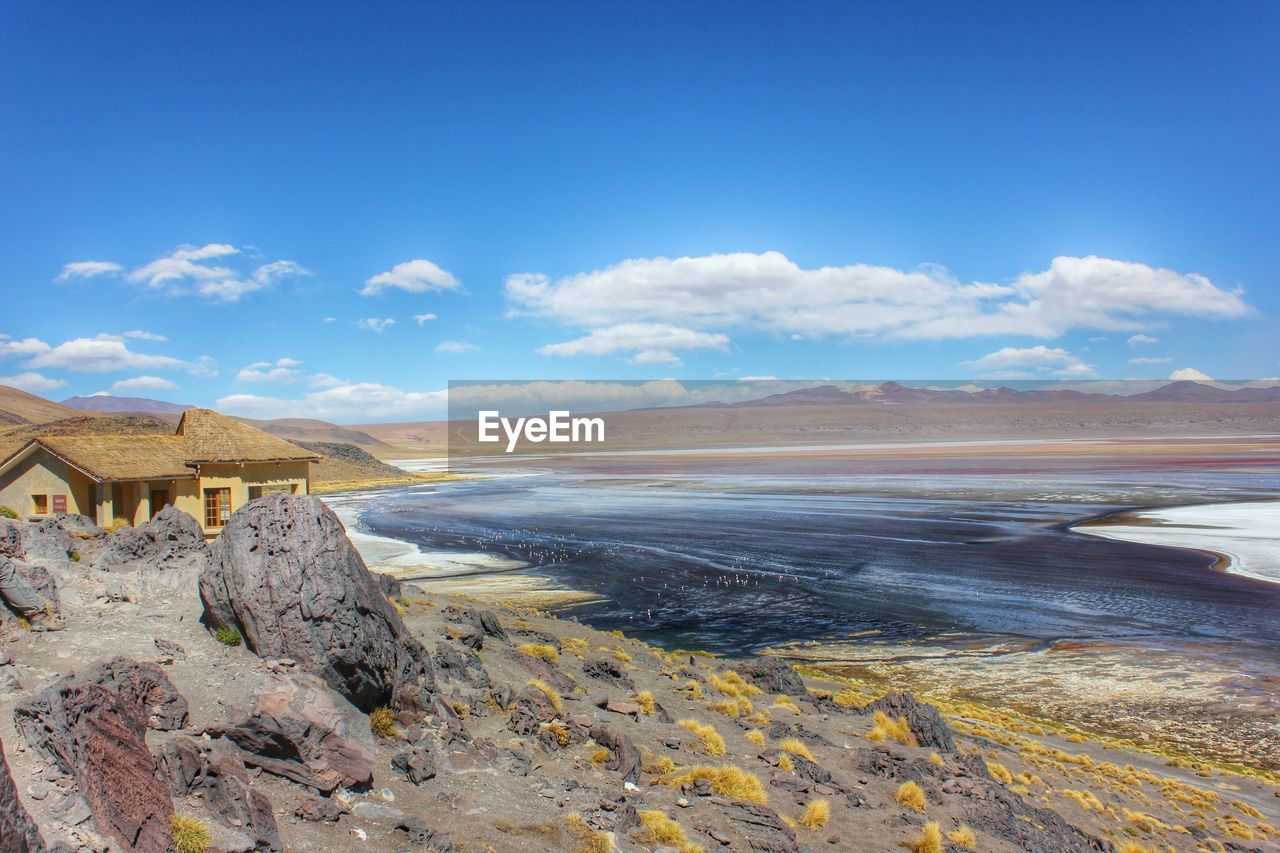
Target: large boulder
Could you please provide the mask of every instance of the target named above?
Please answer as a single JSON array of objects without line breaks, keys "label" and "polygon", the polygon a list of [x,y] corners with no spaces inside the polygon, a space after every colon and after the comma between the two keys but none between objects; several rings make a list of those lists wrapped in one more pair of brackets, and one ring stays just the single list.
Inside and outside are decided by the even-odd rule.
[{"label": "large boulder", "polygon": [[871,703],[862,709],[861,713],[870,714],[880,711],[895,719],[902,718],[906,720],[909,728],[919,746],[950,753],[956,751],[954,733],[935,706],[921,702],[909,693],[894,692],[890,693]]},{"label": "large boulder", "polygon": [[808,692],[802,680],[791,665],[783,659],[770,656],[761,656],[736,662],[733,667],[743,676],[766,693],[788,695],[793,697],[808,698]]},{"label": "large boulder", "polygon": [[18,793],[5,758],[3,744],[0,742],[0,853],[37,853],[46,849],[43,839],[35,823],[27,813],[18,797]]},{"label": "large boulder", "polygon": [[199,582],[205,622],[210,628],[231,627],[239,631],[249,649],[265,658],[292,658],[301,668],[316,674],[363,711],[390,704],[401,705],[406,695],[435,690],[429,653],[414,639],[349,540],[338,517],[316,497],[279,494],[255,500],[236,512],[211,550],[211,559]]},{"label": "large boulder", "polygon": [[156,753],[160,774],[168,781],[172,795],[181,799],[199,793],[210,812],[217,816],[224,825],[242,828],[251,836],[257,850],[279,851],[283,849],[270,799],[262,792],[251,789],[241,750],[225,737],[203,740],[180,734],[164,744]]},{"label": "large boulder", "polygon": [[123,527],[106,536],[103,548],[94,563],[95,568],[103,570],[119,566],[130,566],[149,573],[163,573],[189,569],[199,571],[204,569],[208,562],[208,550],[202,529],[195,518],[169,504],[149,522],[137,527]]},{"label": "large boulder", "polygon": [[79,675],[68,675],[16,706],[14,713],[16,727],[28,743],[74,780],[80,794],[88,803],[98,831],[116,840],[124,850],[163,853],[171,848],[170,820],[174,809],[167,789],[158,776],[145,737],[147,729],[172,730],[187,724],[187,703],[157,666],[118,658]]},{"label": "large boulder", "polygon": [[207,733],[215,737],[225,737],[240,748],[243,762],[327,793],[339,787],[366,788],[371,784],[376,753],[376,744],[367,717],[317,677],[306,673],[297,673],[289,676],[276,676],[259,696],[251,715],[244,721],[228,727],[213,728]]},{"label": "large boulder", "polygon": [[[44,596],[56,611],[60,609],[61,603],[57,581],[47,568],[18,559],[12,559],[0,553],[0,561],[8,560],[17,574],[38,593]],[[15,621],[19,614],[10,609],[4,599],[0,597],[0,627]]]},{"label": "large boulder", "polygon": [[48,565],[62,567],[70,563],[70,554],[75,550],[75,541],[70,533],[60,525],[57,518],[47,518],[36,522],[28,522],[0,519],[0,554]]}]

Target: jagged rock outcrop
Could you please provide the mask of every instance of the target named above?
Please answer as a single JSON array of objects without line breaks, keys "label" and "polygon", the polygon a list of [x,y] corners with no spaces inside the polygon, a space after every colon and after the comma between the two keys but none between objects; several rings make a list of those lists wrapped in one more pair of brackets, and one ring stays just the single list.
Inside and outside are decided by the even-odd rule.
[{"label": "jagged rock outcrop", "polygon": [[[48,569],[43,566],[30,563],[24,560],[0,555],[0,560],[8,560],[17,574],[22,578],[37,592],[44,596],[52,605],[55,610],[61,609],[61,601],[57,581]],[[18,614],[9,609],[6,602],[0,597],[0,626],[17,619]]]},{"label": "jagged rock outcrop", "polygon": [[738,673],[765,692],[772,694],[783,694],[795,697],[808,698],[808,692],[802,680],[790,664],[780,658],[768,656],[760,656],[736,662],[732,666]]},{"label": "jagged rock outcrop", "polygon": [[145,572],[187,571],[203,569],[208,563],[208,550],[202,529],[195,518],[171,505],[161,510],[150,522],[137,527],[124,527],[106,536],[103,548],[94,562],[94,568],[103,569],[119,566],[133,566]]},{"label": "jagged rock outcrop", "polygon": [[241,750],[227,738],[199,740],[186,735],[178,735],[164,744],[157,752],[157,764],[173,795],[180,798],[198,793],[203,797],[205,805],[224,825],[236,827],[248,833],[258,850],[279,851],[283,849],[270,799],[260,791],[251,789]]},{"label": "jagged rock outcrop", "polygon": [[478,610],[474,607],[453,605],[446,609],[445,617],[448,622],[461,626],[458,637],[465,645],[477,650],[482,648],[485,637],[490,637],[504,644],[510,644],[511,640],[494,612],[490,610]]},{"label": "jagged rock outcrop", "polygon": [[602,724],[598,724],[590,728],[590,737],[596,742],[610,751],[610,755],[605,764],[606,769],[619,773],[625,782],[638,783],[642,762],[641,753],[631,740],[622,735],[612,727]]},{"label": "jagged rock outcrop", "polygon": [[893,692],[867,705],[861,712],[868,714],[880,711],[893,718],[905,718],[919,746],[936,749],[940,752],[955,752],[956,748],[952,729],[945,721],[936,707],[930,704],[920,702],[910,693]]},{"label": "jagged rock outcrop", "polygon": [[235,725],[211,729],[207,734],[228,739],[240,748],[244,763],[328,793],[339,787],[366,788],[371,783],[376,755],[376,745],[366,717],[318,677],[307,673],[298,673],[288,676],[277,676],[260,695],[248,719]]},{"label": "jagged rock outcrop", "polygon": [[145,737],[146,729],[173,730],[187,724],[187,704],[158,666],[117,658],[84,673],[69,675],[19,704],[14,710],[15,724],[27,743],[53,761],[61,772],[74,779],[80,795],[87,801],[99,832],[116,840],[125,850],[164,853],[172,844],[169,822],[174,809],[167,790],[157,774]]},{"label": "jagged rock outcrop", "polygon": [[0,853],[42,853],[46,848],[41,833],[20,802],[17,791],[5,757],[3,743],[0,741]]},{"label": "jagged rock outcrop", "polygon": [[239,631],[249,649],[265,658],[293,658],[300,668],[316,674],[363,711],[401,702],[403,693],[434,689],[430,657],[421,644],[414,639],[347,537],[339,518],[317,497],[279,494],[253,501],[237,512],[211,550],[210,563],[200,575],[199,589],[209,627],[232,627]]},{"label": "jagged rock outcrop", "polygon": [[61,567],[70,563],[70,555],[75,549],[75,541],[70,533],[60,525],[59,520],[67,515],[30,522],[0,519],[0,553],[32,562]]}]

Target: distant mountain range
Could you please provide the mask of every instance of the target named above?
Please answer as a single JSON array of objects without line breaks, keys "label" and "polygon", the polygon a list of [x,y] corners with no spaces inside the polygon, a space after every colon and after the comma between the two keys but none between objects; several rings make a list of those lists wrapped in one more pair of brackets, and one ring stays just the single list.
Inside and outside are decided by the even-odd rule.
[{"label": "distant mountain range", "polygon": [[829,406],[885,404],[1060,403],[1066,402],[1241,403],[1280,402],[1280,387],[1226,389],[1185,379],[1142,393],[1127,395],[1083,392],[1071,389],[1039,389],[1019,390],[1003,387],[976,390],[909,387],[896,382],[888,382],[868,388],[845,388],[830,384],[794,390],[757,399],[731,403],[716,402],[692,407],[721,408],[752,408],[794,406]]},{"label": "distant mountain range", "polygon": [[90,396],[74,396],[61,401],[61,405],[80,410],[111,413],[182,414],[185,410],[195,406],[137,397],[120,397],[101,394]]}]

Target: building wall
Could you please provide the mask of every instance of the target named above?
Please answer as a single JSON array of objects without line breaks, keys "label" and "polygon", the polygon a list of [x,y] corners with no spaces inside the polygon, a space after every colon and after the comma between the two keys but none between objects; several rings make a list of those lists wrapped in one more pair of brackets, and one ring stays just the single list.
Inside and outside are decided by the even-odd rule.
[{"label": "building wall", "polygon": [[209,489],[230,488],[231,512],[233,513],[249,501],[251,489],[261,489],[268,492],[276,488],[296,494],[309,494],[309,462],[286,462],[282,463],[264,463],[201,465],[198,489],[194,495],[186,496],[178,508],[188,512],[197,518],[208,536],[216,536],[222,528],[205,526],[204,492]]},{"label": "building wall", "polygon": [[90,491],[91,481],[83,474],[40,447],[14,468],[0,477],[0,505],[13,509],[20,516],[25,518],[34,516],[33,495],[49,495],[49,515],[53,514],[53,495],[67,495],[67,513],[94,516],[94,506]]}]

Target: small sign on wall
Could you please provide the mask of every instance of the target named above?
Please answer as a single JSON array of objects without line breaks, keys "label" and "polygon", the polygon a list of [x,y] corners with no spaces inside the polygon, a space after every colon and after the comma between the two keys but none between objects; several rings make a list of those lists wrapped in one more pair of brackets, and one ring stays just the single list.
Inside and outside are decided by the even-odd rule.
[{"label": "small sign on wall", "polygon": [[67,497],[65,494],[61,495],[55,495],[52,496],[52,511],[56,514],[65,514],[67,511]]}]

